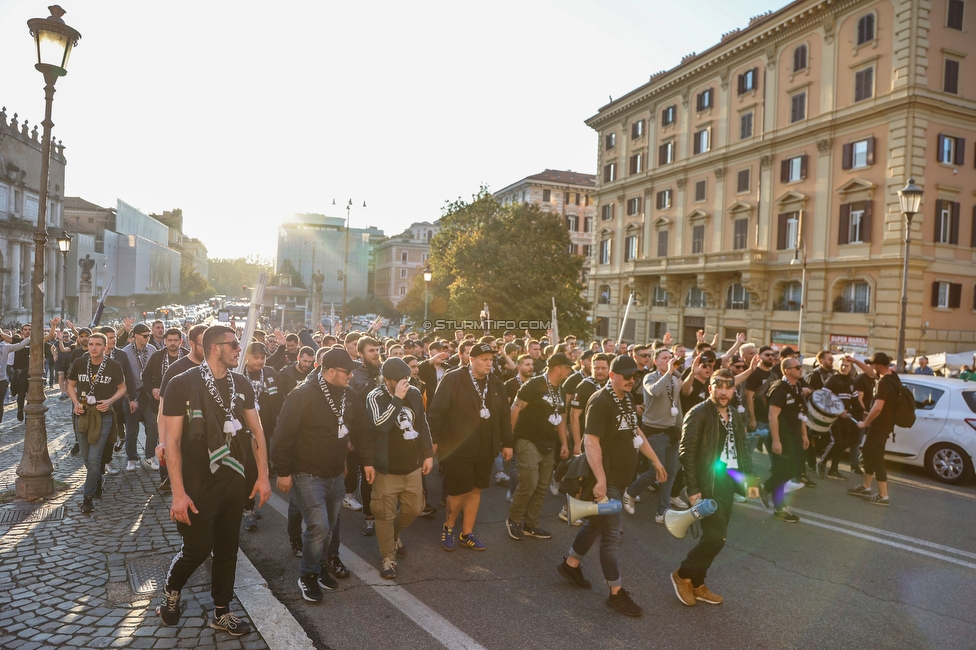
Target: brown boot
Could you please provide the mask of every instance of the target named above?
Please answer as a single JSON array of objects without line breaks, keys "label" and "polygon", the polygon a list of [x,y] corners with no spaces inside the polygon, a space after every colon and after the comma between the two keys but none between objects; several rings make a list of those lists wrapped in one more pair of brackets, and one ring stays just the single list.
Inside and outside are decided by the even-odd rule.
[{"label": "brown boot", "polygon": [[671,574],[671,579],[677,596],[682,603],[687,606],[694,606],[697,601],[695,594],[696,592],[690,579],[683,579],[679,576],[678,569]]},{"label": "brown boot", "polygon": [[703,584],[700,586],[694,588],[693,593],[696,599],[710,604],[717,605],[723,603],[723,598],[709,590],[708,587]]}]

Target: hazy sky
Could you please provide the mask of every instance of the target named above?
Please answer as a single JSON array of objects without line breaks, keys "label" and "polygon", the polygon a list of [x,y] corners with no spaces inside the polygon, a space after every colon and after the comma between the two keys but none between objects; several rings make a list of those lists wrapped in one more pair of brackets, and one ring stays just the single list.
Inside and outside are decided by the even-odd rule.
[{"label": "hazy sky", "polygon": [[[203,239],[213,257],[274,254],[277,224],[292,212],[317,212],[344,217],[347,200],[353,198],[352,226],[374,225],[393,235],[414,221],[438,219],[445,200],[473,195],[483,183],[496,190],[547,167],[595,173],[597,137],[583,122],[614,96],[618,97],[646,82],[651,73],[677,65],[683,55],[713,46],[724,32],[746,25],[751,16],[786,5],[786,0],[697,0],[691,3],[656,0],[526,0],[393,2],[167,0],[162,2],[123,0],[62,0],[66,21],[83,35],[54,97],[54,135],[66,144],[68,193],[113,208],[117,197],[147,213],[182,207],[186,233]],[[43,85],[25,21],[47,15],[46,1],[0,0],[0,104],[35,125],[43,118]]]}]

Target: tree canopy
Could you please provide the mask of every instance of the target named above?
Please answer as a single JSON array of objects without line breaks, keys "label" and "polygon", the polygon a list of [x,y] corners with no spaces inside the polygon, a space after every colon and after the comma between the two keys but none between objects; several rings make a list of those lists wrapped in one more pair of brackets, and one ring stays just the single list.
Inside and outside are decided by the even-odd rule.
[{"label": "tree canopy", "polygon": [[270,259],[251,256],[246,258],[218,258],[209,260],[209,269],[210,283],[217,294],[225,295],[231,297],[244,296],[243,286],[255,286],[259,274],[264,271],[269,277],[269,283],[274,273],[274,268]]},{"label": "tree canopy", "polygon": [[[560,333],[587,334],[591,328],[587,320],[588,304],[582,296],[583,288],[580,279],[584,259],[569,252],[570,238],[561,216],[542,211],[537,205],[517,203],[501,206],[484,187],[469,202],[459,199],[445,206],[439,232],[431,241],[430,264],[433,276],[429,289],[428,319],[477,320],[484,304],[488,304],[492,321],[549,321],[553,297],[557,307]],[[419,277],[397,307],[420,326],[424,312],[424,281]]]},{"label": "tree canopy", "polygon": [[193,304],[201,302],[215,295],[214,289],[210,284],[207,279],[197,272],[191,263],[184,262],[181,264],[180,283],[180,301],[186,304]]}]

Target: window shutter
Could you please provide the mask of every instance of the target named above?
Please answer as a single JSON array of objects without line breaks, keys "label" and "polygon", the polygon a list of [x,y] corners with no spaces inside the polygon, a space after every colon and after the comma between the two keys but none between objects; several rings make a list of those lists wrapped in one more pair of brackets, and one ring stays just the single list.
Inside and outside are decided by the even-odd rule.
[{"label": "window shutter", "polygon": [[[942,162],[942,153],[944,149],[944,143],[946,136],[940,133],[938,136],[937,145],[937,161]],[[943,162],[949,162],[948,160]]]},{"label": "window shutter", "polygon": [[664,144],[659,146],[659,166],[662,166],[666,164],[666,144]]},{"label": "window shutter", "polygon": [[972,221],[971,240],[971,247],[976,249],[976,206],[974,206],[973,209]]},{"label": "window shutter", "polygon": [[850,213],[851,206],[848,202],[840,205],[840,213],[838,235],[838,244],[845,244],[849,243]]},{"label": "window shutter", "polygon": [[696,109],[699,113],[702,109],[703,99],[703,95],[704,94],[700,93],[696,95]]},{"label": "window shutter", "polygon": [[872,201],[865,201],[863,204],[863,212],[861,228],[861,241],[867,243],[871,241],[871,229],[873,206]]},{"label": "window shutter", "polygon": [[780,213],[778,217],[777,246],[777,250],[783,250],[787,248],[787,221],[791,213]]},{"label": "window shutter", "polygon": [[963,166],[965,157],[965,138],[956,138],[955,149],[955,164],[959,166]]},{"label": "window shutter", "polygon": [[801,160],[800,179],[807,179],[807,173],[808,157],[805,153],[801,156]]},{"label": "window shutter", "polygon": [[938,307],[939,293],[939,287],[940,283],[936,281],[937,282],[933,282],[932,286],[931,307]]},{"label": "window shutter", "polygon": [[872,136],[867,139],[867,155],[866,157],[868,166],[874,164],[874,152],[875,138]]},{"label": "window shutter", "polygon": [[948,307],[952,309],[960,308],[961,303],[961,294],[962,284],[952,283],[949,286],[949,302]]},{"label": "window shutter", "polygon": [[697,154],[701,153],[700,148],[700,132],[696,132],[693,137],[693,154]]},{"label": "window shutter", "polygon": [[935,200],[935,217],[934,222],[935,226],[934,237],[934,242],[940,242],[942,238],[941,223],[942,204],[942,200]]},{"label": "window shutter", "polygon": [[953,245],[958,245],[959,233],[960,211],[960,203],[956,202],[951,202],[951,215],[950,224],[949,243]]},{"label": "window shutter", "polygon": [[752,70],[752,90],[758,89],[758,67],[754,67]]},{"label": "window shutter", "polygon": [[789,181],[789,170],[790,164],[788,159],[781,161],[781,182],[785,183]]},{"label": "window shutter", "polygon": [[853,143],[848,143],[843,145],[842,158],[842,169],[847,170],[851,169],[853,166]]},{"label": "window shutter", "polygon": [[738,75],[737,88],[737,94],[742,95],[745,91],[745,74]]}]

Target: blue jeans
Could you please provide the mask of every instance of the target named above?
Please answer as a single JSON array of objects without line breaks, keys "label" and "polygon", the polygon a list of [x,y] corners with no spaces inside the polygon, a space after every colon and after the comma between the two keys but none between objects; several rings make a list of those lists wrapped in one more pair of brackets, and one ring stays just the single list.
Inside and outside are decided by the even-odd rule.
[{"label": "blue jeans", "polygon": [[85,459],[86,477],[82,496],[90,498],[94,496],[102,475],[102,455],[113,424],[113,416],[111,411],[102,414],[101,427],[98,439],[95,443],[90,443],[87,433],[78,432],[77,425],[77,416],[73,417],[75,429],[80,448],[81,457]]},{"label": "blue jeans", "polygon": [[127,460],[136,461],[140,459],[137,447],[140,421],[145,424],[146,436],[146,443],[144,449],[147,460],[155,455],[155,448],[158,443],[158,431],[156,417],[148,403],[144,404],[140,403],[139,408],[133,413],[128,413],[128,406],[126,406],[127,420],[125,446]]},{"label": "blue jeans", "polygon": [[[287,518],[287,531],[290,539],[298,539],[302,537],[302,516],[297,504],[294,489],[290,495]],[[337,516],[335,524],[332,530],[331,540],[328,549],[326,553],[326,557],[337,557],[339,549],[341,517]]]},{"label": "blue jeans", "polygon": [[[679,466],[679,443],[671,443],[667,433],[658,433],[648,437],[648,442],[667,471],[668,477],[664,484],[660,484],[657,492],[658,498],[657,514],[662,516],[670,506],[670,494]],[[626,489],[631,496],[637,496],[643,493],[650,485],[656,481],[656,473],[652,465],[648,470],[636,478],[632,484]]]},{"label": "blue jeans", "polygon": [[344,479],[342,475],[326,479],[303,473],[293,475],[293,488],[296,502],[306,526],[303,536],[303,554],[301,562],[301,575],[318,575],[321,569],[323,557],[330,543],[337,522],[342,501],[345,495]]},{"label": "blue jeans", "polygon": [[[587,518],[569,550],[569,554],[581,562],[598,537],[600,538],[600,560],[603,573],[609,587],[621,586],[621,581],[617,556],[620,541],[621,521],[621,513],[591,517]],[[606,496],[610,499],[621,500],[621,491],[616,487],[608,486]]]}]

